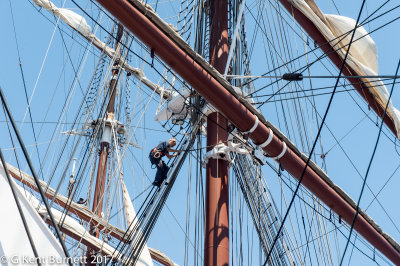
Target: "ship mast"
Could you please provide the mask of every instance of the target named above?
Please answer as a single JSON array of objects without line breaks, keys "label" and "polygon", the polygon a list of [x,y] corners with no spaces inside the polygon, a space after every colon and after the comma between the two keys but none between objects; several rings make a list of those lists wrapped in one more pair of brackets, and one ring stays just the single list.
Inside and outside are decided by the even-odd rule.
[{"label": "ship mast", "polygon": [[[206,183],[205,212],[206,219],[205,224],[205,238],[204,265],[229,265],[229,193],[228,184],[229,172],[227,160],[209,158],[206,168]],[[224,71],[228,56],[228,39],[227,0],[212,0],[210,3],[210,63],[222,74]],[[219,112],[214,112],[207,116],[207,151],[212,150],[216,144],[226,143],[228,136],[227,126],[229,121]]]},{"label": "ship mast", "polygon": [[[325,173],[312,162],[305,168],[307,158],[280,132],[269,122],[262,117],[254,107],[234,95],[229,86],[191,51],[181,44],[179,38],[173,39],[172,29],[167,27],[143,5],[139,1],[116,0],[112,1],[96,0],[148,46],[202,96],[225,115],[240,131],[244,132],[252,129],[249,137],[255,144],[260,146],[269,156],[278,160],[282,168],[291,174],[294,178],[299,179],[305,169],[303,184],[311,192],[347,222],[351,223],[356,211],[353,202],[348,199],[343,191],[333,185]],[[384,236],[381,230],[364,215],[358,217],[354,227],[360,234],[393,262],[400,265],[400,250],[391,240]]]},{"label": "ship mast", "polygon": [[[98,123],[103,123],[104,126],[101,134],[100,147],[97,175],[93,202],[92,207],[92,211],[100,217],[102,217],[103,197],[105,188],[107,171],[107,163],[110,152],[110,146],[112,138],[112,124],[115,118],[114,116],[116,89],[118,81],[119,71],[118,65],[120,60],[116,60],[113,65],[112,73],[109,88],[109,99],[106,111],[106,120],[99,120]],[[119,57],[121,49],[121,43],[120,43],[123,33],[123,28],[121,24],[118,24],[118,27],[116,39],[116,53]],[[90,234],[99,238],[100,230],[91,223],[90,230]],[[87,253],[88,263],[90,265],[90,257],[95,255],[92,249],[88,249]]]}]

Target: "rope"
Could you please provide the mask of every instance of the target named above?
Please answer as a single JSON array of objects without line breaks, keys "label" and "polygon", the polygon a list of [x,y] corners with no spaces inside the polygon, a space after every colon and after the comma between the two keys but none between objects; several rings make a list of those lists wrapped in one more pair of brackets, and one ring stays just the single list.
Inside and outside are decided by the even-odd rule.
[{"label": "rope", "polygon": [[0,157],[2,165],[12,193],[19,213],[25,230],[27,236],[32,249],[33,253],[35,257],[35,262],[39,265],[41,265],[40,259],[35,245],[33,241],[31,233],[26,221],[25,216],[20,204],[14,184],[14,182],[9,175],[9,172],[8,172],[6,163],[3,156],[2,150],[0,148]]},{"label": "rope", "polygon": [[[347,239],[346,245],[341,258],[340,265],[342,265],[348,246],[354,227],[354,225],[359,213],[359,206],[366,183],[368,176],[376,151],[379,142],[382,129],[384,123],[384,119],[387,113],[387,111],[390,101],[394,89],[394,85],[393,83],[386,105],[385,109],[380,125],[377,138],[372,155],[371,156],[366,172],[357,203],[356,207],[356,211],[352,221],[349,235]],[[400,66],[400,59],[396,69],[396,77],[399,70]],[[362,4],[361,11],[363,6]],[[364,5],[365,0],[363,2]]]},{"label": "rope", "polygon": [[[29,157],[28,153],[25,147],[21,137],[15,123],[8,106],[3,93],[3,91],[0,87],[0,96],[3,106],[6,111],[11,123],[18,140],[19,143],[22,149],[27,162],[33,176],[35,180],[36,185],[44,203],[48,214],[52,223],[54,227],[58,238],[64,252],[67,258],[68,258],[70,257],[68,251],[65,246],[65,244],[61,236],[61,234],[57,225],[56,224],[44,194],[39,182],[39,180],[34,169]],[[68,260],[68,264],[72,266],[71,260],[69,259]]]}]

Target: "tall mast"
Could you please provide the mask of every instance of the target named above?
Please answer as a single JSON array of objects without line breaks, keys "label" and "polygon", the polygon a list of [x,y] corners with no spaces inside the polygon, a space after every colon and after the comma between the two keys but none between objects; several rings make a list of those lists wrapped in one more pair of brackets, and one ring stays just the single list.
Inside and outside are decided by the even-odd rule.
[{"label": "tall mast", "polygon": [[[178,45],[179,39],[173,39],[162,30],[158,18],[154,15],[151,20],[146,12],[142,13],[139,8],[145,9],[140,2],[123,0],[108,1],[104,0],[96,0],[141,40],[155,51],[155,53],[170,66],[202,96],[225,115],[240,131],[246,131],[254,127],[254,131],[248,136],[257,144],[263,145],[263,150],[272,157],[280,158],[281,167],[298,180],[305,167],[306,157],[300,153],[294,145],[271,124],[262,117],[256,119],[254,108],[243,101],[238,100],[217,77],[205,64],[195,60],[190,51],[185,49]],[[312,162],[306,170],[302,184],[348,223],[352,221],[355,213],[355,207],[342,190],[333,184],[329,177]],[[357,220],[354,227],[360,234],[393,262],[400,265],[400,250],[388,236],[378,227],[362,214]]]},{"label": "tall mast", "polygon": [[[116,89],[118,80],[119,72],[118,66],[120,61],[116,60],[113,65],[112,73],[109,88],[109,97],[108,104],[106,110],[106,119],[103,121],[99,119],[98,123],[103,123],[104,127],[102,132],[100,144],[100,149],[96,182],[93,203],[92,207],[92,211],[100,217],[102,217],[103,198],[105,187],[106,181],[107,167],[107,163],[110,152],[110,146],[112,138],[112,123],[114,119],[114,112]],[[117,55],[120,55],[121,46],[120,41],[122,37],[123,33],[123,28],[121,24],[118,24],[118,27],[116,39],[116,51]],[[93,225],[91,225],[90,230],[90,234],[99,238],[100,230]],[[92,250],[88,250],[87,255],[87,259],[94,255],[93,254]]]},{"label": "tall mast", "polygon": [[[210,158],[206,167],[206,204],[205,240],[204,261],[204,265],[229,265],[229,201],[228,178],[229,169],[227,161],[219,159],[214,159]],[[228,41],[227,0],[212,0],[210,4],[210,63],[221,73],[223,73],[226,65],[228,54]],[[213,112],[207,118],[207,151],[213,149],[215,145],[222,143],[226,143],[228,136],[227,127],[228,121],[220,112]]]}]

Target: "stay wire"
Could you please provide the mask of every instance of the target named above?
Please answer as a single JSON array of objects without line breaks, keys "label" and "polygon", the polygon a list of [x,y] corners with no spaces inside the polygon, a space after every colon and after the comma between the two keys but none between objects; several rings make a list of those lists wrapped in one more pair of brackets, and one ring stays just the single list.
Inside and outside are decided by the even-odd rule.
[{"label": "stay wire", "polygon": [[[333,39],[315,47],[309,51],[295,58],[294,58],[288,62],[286,62],[280,66],[261,75],[262,76],[264,76],[280,68],[292,63],[293,61],[297,60],[306,55],[312,53],[317,50],[326,45],[340,38],[345,37],[349,34],[347,32]],[[390,1],[387,1],[384,3],[366,18],[358,27],[360,27],[367,23],[368,23],[390,12],[399,7],[400,7],[400,5],[397,6],[381,14],[376,17],[369,20],[366,19],[370,18],[373,15],[385,5]],[[243,86],[254,81],[258,79],[259,78],[253,78],[255,79],[250,79],[250,80],[243,84]],[[254,19],[254,16],[249,8],[248,7],[249,12],[253,17]],[[291,27],[289,23],[285,22],[290,26],[288,27]],[[302,36],[299,35],[299,36],[302,40]],[[368,33],[371,34],[372,32]]]},{"label": "stay wire", "polygon": [[41,265],[41,262],[34,242],[33,241],[25,216],[20,204],[18,196],[16,191],[16,187],[14,185],[13,181],[10,176],[7,167],[6,162],[5,162],[1,148],[0,149],[0,157],[3,168],[9,184],[19,213],[25,230],[27,236],[29,241],[36,260],[35,262],[39,265]]},{"label": "stay wire", "polygon": [[273,249],[281,232],[290,210],[296,197],[298,191],[307,169],[317,143],[326,119],[338,85],[339,83],[340,77],[345,66],[345,65],[355,34],[362,12],[366,0],[363,0],[355,25],[354,29],[353,29],[351,37],[348,48],[345,55],[344,59],[340,68],[339,74],[336,80],[335,86],[332,93],[330,98],[324,115],[322,120],[318,131],[312,147],[304,168],[300,177],[294,193],[288,207],[277,234],[272,244],[268,253],[265,261],[263,265],[266,265]]},{"label": "stay wire", "polygon": [[[275,70],[285,66],[294,61],[304,56],[333,41],[342,37],[343,36],[342,40],[346,36],[350,33],[348,32],[347,32],[315,48],[302,55],[295,58],[279,67],[272,70],[260,76],[262,76],[268,74]],[[312,62],[304,66],[297,70],[295,71],[300,71],[301,69],[301,73],[307,69],[312,65],[317,62],[326,57],[330,54],[335,52],[348,45],[346,45],[342,47],[339,47],[336,49],[332,47],[335,46],[339,43],[341,39],[339,41],[332,46],[329,50],[331,50],[329,53],[325,53]],[[280,81],[282,79],[278,79],[278,80],[272,82],[260,88],[248,95],[246,96],[248,97],[257,92],[276,83]],[[398,17],[372,31],[368,34],[370,34],[379,29],[384,27],[393,22],[396,20],[400,19],[400,17]],[[291,82],[288,82],[281,88],[275,93],[277,93],[287,86]],[[268,99],[263,103],[258,107],[260,107],[265,103],[269,101],[271,97]],[[364,35],[357,39],[356,41],[366,36],[367,35]],[[392,9],[390,10],[394,10],[396,8],[400,7],[400,5]],[[259,78],[256,78],[248,82],[251,82]],[[375,18],[373,19],[375,19],[379,18],[382,14]],[[357,26],[361,28],[361,25]],[[390,11],[388,11],[384,13],[384,14],[388,12]],[[250,13],[251,15],[251,11],[249,11]]]},{"label": "stay wire", "polygon": [[[309,92],[320,91],[330,89],[331,89],[335,86],[325,86],[321,87],[316,87],[308,89],[299,90],[287,91],[276,93],[272,93],[260,95],[256,95],[258,97],[279,96],[280,95],[295,94]],[[364,84],[371,83],[368,81],[360,81],[360,82],[338,85],[338,87],[343,87],[345,88],[349,86],[360,85],[364,85],[362,90],[374,87],[375,86],[367,86]],[[382,79],[383,84],[384,85],[392,85],[393,83],[392,81],[385,83],[383,81],[388,81],[388,79]],[[359,89],[353,88],[351,89],[347,89],[340,91],[336,91],[339,92],[345,92],[349,91],[358,90]],[[318,94],[313,94],[309,96],[316,96],[320,94]],[[395,82],[400,84],[400,81]]]},{"label": "stay wire", "polygon": [[[141,213],[137,221],[132,221],[121,240],[115,249],[115,251],[119,250],[118,258],[121,254],[123,256],[119,259],[123,261],[127,254],[128,256],[128,262],[133,258],[137,248],[141,249],[144,239],[148,239],[148,232],[147,228],[151,228],[148,230],[152,230],[153,225],[149,224],[143,226],[142,222],[143,223],[146,216],[154,217],[154,219],[149,218],[148,221],[152,221],[157,220],[161,206],[159,205],[163,203],[163,197],[165,203],[166,195],[161,194],[161,189],[154,190],[154,186],[149,193],[146,199],[143,203],[138,212],[138,214]],[[123,240],[128,240],[129,244],[133,247],[131,251],[127,250],[128,254],[121,253],[126,249],[127,243]],[[139,227],[143,228],[141,233],[141,236],[137,237]],[[158,200],[158,204],[153,205],[156,201],[159,194],[162,196]],[[145,206],[145,203],[151,194],[151,198]],[[154,211],[150,213],[152,206],[154,206]],[[167,191],[173,185],[169,184]],[[119,244],[123,243],[121,247],[119,249]],[[135,243],[132,243],[132,240],[135,240]],[[144,208],[142,212],[142,208]]]},{"label": "stay wire", "polygon": [[[335,228],[334,230],[338,230],[343,236],[346,236],[339,228],[335,223],[334,221],[335,217],[332,213],[333,217],[328,217],[318,210],[313,206],[310,205],[303,197],[299,196],[297,197],[306,205],[311,209],[316,212],[319,216],[330,222]],[[289,177],[282,175],[284,177],[288,180],[286,182],[284,178],[281,179],[284,185],[293,192],[295,191],[293,189],[289,183],[293,183]],[[374,260],[358,247],[356,245],[355,248],[365,256],[370,259]],[[368,246],[368,243],[364,240],[361,239],[363,244],[372,251],[374,251],[372,247]],[[329,209],[324,205],[320,204],[318,205],[324,209],[322,210],[329,211]],[[273,170],[277,173],[279,172],[270,164],[268,164],[272,170]],[[306,190],[303,191],[309,196],[310,193]],[[298,246],[297,248],[290,250],[293,251],[301,247],[302,246]],[[385,258],[381,256],[379,257],[385,260]],[[340,225],[345,227],[345,224]],[[315,240],[310,240],[312,241],[316,240],[314,239]],[[353,242],[352,245],[354,245]]]},{"label": "stay wire", "polygon": [[[345,255],[351,238],[355,223],[359,213],[359,207],[366,183],[371,166],[376,152],[383,126],[384,122],[384,118],[385,118],[392,94],[394,90],[394,83],[393,84],[386,105],[384,113],[382,116],[382,119],[380,125],[376,142],[367,168],[362,187],[359,196],[356,207],[356,211],[352,222],[349,235],[347,239],[346,245],[341,258],[340,265],[342,265],[344,260]],[[396,77],[399,70],[400,66],[400,59],[396,69]],[[396,78],[394,81],[395,82]]]},{"label": "stay wire", "polygon": [[[150,66],[153,66],[153,69],[158,75],[168,83],[171,87],[172,88],[182,96],[183,96],[182,93],[177,90],[156,68],[155,69],[152,63],[146,60],[133,51],[132,51],[130,47],[126,47],[123,43],[122,45],[140,59],[144,62]],[[89,14],[74,0],[71,1],[83,12],[95,23],[100,27],[106,32],[109,34],[111,33],[106,29],[97,21]],[[170,67],[166,67],[164,63],[159,59],[156,57],[154,57],[160,64],[168,69]],[[186,84],[186,83],[180,80],[180,79],[177,79],[185,88],[189,89]],[[143,49],[148,50],[141,42],[139,42],[134,38],[136,41]],[[192,107],[196,108],[197,110],[198,111],[207,117],[201,110],[192,105]],[[226,130],[226,129],[219,125],[216,121],[211,121],[217,124],[217,126],[221,127],[221,129]],[[114,20],[115,19],[111,18],[105,11],[105,13],[110,19]],[[101,8],[100,5],[99,8]]]},{"label": "stay wire", "polygon": [[[341,49],[346,47],[347,45],[342,46],[344,47],[339,47],[335,50],[332,46],[329,50],[332,50],[328,53],[325,53],[320,56],[315,60],[313,62],[309,63],[294,72],[299,71],[301,73],[310,68],[312,65],[328,56],[328,55],[340,50]],[[247,95],[246,97],[250,97],[251,95],[268,87],[282,80],[283,79],[279,79],[277,80],[272,82]],[[354,41],[356,41],[368,35],[373,33],[375,31],[382,28],[399,19],[400,19],[400,17],[398,17],[372,31],[368,34],[365,35]],[[283,87],[279,88],[279,89],[276,93],[280,92],[283,89],[289,84],[292,82],[288,81]],[[258,106],[259,107],[268,102],[272,97],[272,96],[269,98]],[[338,44],[336,42],[336,44],[334,46]]]},{"label": "stay wire", "polygon": [[[330,92],[320,92],[322,93],[315,94],[311,94],[292,97],[281,99],[271,100],[260,102],[255,102],[255,104],[259,104],[262,105],[266,103],[266,102],[271,103],[277,102],[281,102],[293,100],[296,100],[304,98],[315,97],[329,95],[332,93]],[[370,88],[374,88],[374,86],[367,86],[369,87],[364,87],[360,89],[356,88],[340,90],[336,91],[336,93],[340,93],[354,91],[363,90],[367,90]],[[293,92],[287,92],[283,94],[286,94],[300,92],[302,91],[295,91]],[[275,96],[279,95],[280,94],[275,95],[271,94],[272,96],[270,99]],[[314,89],[310,91],[318,90],[320,89]],[[395,83],[400,83],[400,81],[398,82]]]},{"label": "stay wire", "polygon": [[[332,47],[335,46],[343,39],[341,39],[330,48],[329,47],[330,52],[326,53],[324,53],[315,60],[313,62],[309,63],[294,72],[299,71],[301,73],[308,69],[314,64],[319,61],[325,58],[330,54],[334,53],[339,50],[348,46],[348,44],[341,47],[335,48]],[[400,17],[398,17],[381,26],[372,31],[368,34],[364,35],[359,38],[354,41],[356,41],[365,37],[382,28],[399,19],[400,19]],[[251,95],[268,87],[277,83],[283,79],[277,79],[277,80],[270,83],[258,89],[250,94],[249,94],[245,97],[250,97]],[[287,82],[283,87],[279,89],[276,93],[280,91],[286,87],[291,82]],[[268,102],[271,97],[268,99],[263,103],[258,107],[261,107],[264,103]],[[330,41],[332,41],[339,38],[340,36],[332,40]],[[314,50],[312,50],[306,53],[307,54]],[[342,36],[346,34],[346,35],[350,32],[343,34]],[[286,63],[282,66],[284,66],[288,63]],[[346,36],[342,37],[345,38]],[[321,47],[323,46],[318,46]],[[299,58],[302,56],[298,57]]]},{"label": "stay wire", "polygon": [[[17,53],[18,55],[18,63],[20,70],[23,85],[24,89],[25,97],[26,100],[29,113],[29,117],[31,122],[32,122],[33,120],[31,110],[31,105],[30,107],[27,91],[26,83],[23,69],[22,64],[18,41],[17,37],[15,24],[13,11],[12,7],[11,0],[9,0],[10,10],[12,19],[12,23],[13,27],[15,40]],[[39,153],[37,138],[34,125],[31,123],[31,125],[33,135],[35,143],[35,148],[37,156],[40,169],[42,168],[42,164]]]},{"label": "stay wire", "polygon": [[0,96],[1,100],[9,118],[13,128],[23,152],[27,162],[35,181],[36,185],[41,196],[52,224],[53,225],[60,243],[65,254],[68,259],[68,264],[72,266],[73,265],[70,259],[70,257],[56,222],[55,222],[54,218],[43,191],[38,177],[30,159],[27,151],[15,123],[12,115],[5,98],[3,92],[2,88],[0,86]]}]

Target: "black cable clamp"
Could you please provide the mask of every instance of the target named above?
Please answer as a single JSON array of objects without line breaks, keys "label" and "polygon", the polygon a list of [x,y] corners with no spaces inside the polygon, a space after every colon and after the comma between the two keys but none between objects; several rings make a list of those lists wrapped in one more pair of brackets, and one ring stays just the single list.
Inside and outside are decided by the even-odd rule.
[{"label": "black cable clamp", "polygon": [[303,75],[300,73],[286,73],[284,74],[283,74],[282,78],[283,80],[292,81],[299,81],[303,80]]}]

